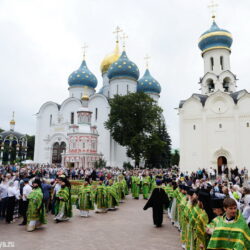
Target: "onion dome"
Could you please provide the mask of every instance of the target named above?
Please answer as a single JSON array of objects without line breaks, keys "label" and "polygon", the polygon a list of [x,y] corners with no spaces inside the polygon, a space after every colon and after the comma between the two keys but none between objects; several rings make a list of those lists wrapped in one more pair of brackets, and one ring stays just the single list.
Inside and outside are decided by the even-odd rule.
[{"label": "onion dome", "polygon": [[68,79],[68,83],[70,87],[79,86],[81,87],[86,86],[94,89],[97,85],[97,79],[95,76],[88,68],[85,60],[83,60],[81,65],[78,70],[77,70],[72,73],[71,74]]},{"label": "onion dome", "polygon": [[153,78],[150,73],[148,69],[147,68],[142,78],[140,79],[139,79],[137,87],[137,92],[151,93],[160,94],[161,90],[161,87],[158,81]]},{"label": "onion dome", "polygon": [[108,70],[111,64],[115,62],[119,59],[120,55],[119,48],[119,43],[120,42],[116,41],[116,47],[114,51],[114,52],[111,53],[106,56],[105,57],[102,62],[101,65],[100,69],[101,69],[102,74],[106,73]]},{"label": "onion dome", "polygon": [[202,54],[203,54],[208,51],[214,49],[226,49],[231,52],[231,48],[230,50],[233,40],[232,35],[229,31],[222,29],[219,28],[215,21],[213,21],[213,23],[209,30],[202,34],[199,40],[199,44],[198,45],[202,52]]},{"label": "onion dome", "polygon": [[132,79],[137,81],[139,77],[139,70],[135,63],[129,60],[125,51],[123,51],[122,54],[119,59],[110,66],[108,72],[108,76],[110,80],[116,78],[127,78]]}]

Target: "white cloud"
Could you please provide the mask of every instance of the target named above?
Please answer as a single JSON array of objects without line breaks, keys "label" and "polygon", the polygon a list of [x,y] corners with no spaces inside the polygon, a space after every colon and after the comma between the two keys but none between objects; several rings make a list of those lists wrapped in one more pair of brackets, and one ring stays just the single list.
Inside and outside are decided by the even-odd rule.
[{"label": "white cloud", "polygon": [[[1,0],[0,5],[0,88],[1,92],[0,105],[1,128],[8,129],[12,111],[16,111],[17,130],[31,134],[35,133],[35,119],[34,115],[45,101],[51,100],[61,103],[68,95],[67,78],[72,71],[80,66],[82,55],[81,47],[84,42],[88,43],[87,62],[90,69],[99,79],[97,90],[102,84],[100,70],[100,64],[104,56],[113,50],[115,40],[112,31],[119,24],[129,36],[127,43],[127,55],[140,67],[141,76],[145,70],[143,58],[147,52],[151,55],[150,69],[151,73],[162,85],[160,104],[163,108],[169,130],[175,148],[179,146],[178,118],[176,108],[181,99],[186,99],[194,92],[199,92],[198,78],[203,75],[203,64],[197,44],[199,35],[210,27],[211,21],[209,17],[208,0],[128,0],[124,1],[114,0],[9,0]],[[246,0],[220,0],[219,5],[217,23],[222,27],[232,32],[234,39],[231,58],[232,70],[240,80],[238,84],[239,89],[250,89],[248,80],[249,76],[248,63],[250,59],[249,45],[250,41],[249,25],[250,13],[250,2]]]}]

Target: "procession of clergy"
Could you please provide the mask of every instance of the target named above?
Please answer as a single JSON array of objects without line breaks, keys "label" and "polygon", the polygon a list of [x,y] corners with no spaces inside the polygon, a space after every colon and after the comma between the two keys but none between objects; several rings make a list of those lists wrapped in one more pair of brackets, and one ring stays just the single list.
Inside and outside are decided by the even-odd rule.
[{"label": "procession of clergy", "polygon": [[[152,207],[154,223],[156,227],[161,227],[163,210],[167,213],[173,225],[177,227],[181,235],[182,247],[187,250],[210,249],[234,249],[239,250],[250,249],[250,189],[247,187],[241,187],[230,182],[222,177],[212,182],[204,175],[193,174],[190,176],[182,174],[169,170],[153,172],[149,170],[136,170],[107,178],[103,180],[92,181],[91,179],[87,178],[81,182],[77,181],[69,181],[67,177],[62,173],[56,178],[54,187],[55,197],[54,212],[55,216],[54,220],[56,223],[69,220],[72,215],[72,205],[76,205],[80,212],[80,217],[89,217],[91,209],[98,213],[105,213],[110,210],[116,210],[121,202],[124,200],[131,190],[133,199],[138,199],[141,193],[144,199],[148,200],[144,208]],[[27,214],[27,231],[31,232],[46,222],[46,205],[44,202],[40,178],[36,177],[32,179],[24,179],[24,192],[27,197],[28,202],[26,216]]]},{"label": "procession of clergy", "polygon": [[[141,176],[126,176],[126,181],[123,175],[116,175],[104,180],[99,179],[95,180],[87,178],[84,180],[69,180],[61,171],[57,178],[53,181],[52,190],[52,197],[51,202],[52,208],[52,212],[55,216],[54,220],[57,222],[67,221],[72,215],[72,206],[75,205],[77,209],[79,209],[81,217],[89,217],[89,212],[94,209],[96,213],[105,213],[110,210],[116,210],[123,201],[128,194],[130,189],[135,199],[139,199],[139,196],[142,192],[144,199],[148,199],[150,192],[154,188],[155,179],[145,175]],[[27,225],[27,231],[31,232],[42,225],[47,223],[46,218],[46,213],[48,210],[48,199],[45,199],[45,194],[46,184],[52,180],[41,178],[37,176],[32,178],[25,178],[21,180],[22,184],[22,211],[23,221],[20,225]],[[11,223],[13,222],[15,206],[15,198],[20,195],[20,191],[18,192],[14,182],[16,182],[10,174],[7,174],[0,187],[9,186],[7,192],[13,191],[13,204],[8,202],[6,212],[6,222]]]}]

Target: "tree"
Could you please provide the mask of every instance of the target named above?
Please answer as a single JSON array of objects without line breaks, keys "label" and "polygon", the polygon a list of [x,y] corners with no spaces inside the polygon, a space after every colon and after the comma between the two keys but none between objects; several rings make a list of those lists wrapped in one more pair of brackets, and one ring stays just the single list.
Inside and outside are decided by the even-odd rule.
[{"label": "tree", "polygon": [[177,165],[178,167],[180,158],[179,151],[177,149],[173,151],[175,152],[173,154],[172,152],[171,163],[172,166]]},{"label": "tree", "polygon": [[0,133],[4,132],[4,130],[0,128]]},{"label": "tree", "polygon": [[106,161],[103,159],[99,159],[98,161],[94,162],[94,167],[97,169],[105,168],[106,166]]},{"label": "tree", "polygon": [[31,136],[27,135],[27,159],[33,160],[34,156],[34,150],[35,140],[35,136],[33,135]]},{"label": "tree", "polygon": [[110,132],[114,140],[122,146],[125,146],[127,150],[127,155],[131,158],[135,160],[135,166],[139,166],[140,160],[146,156],[147,148],[148,143],[158,124],[161,118],[162,109],[158,106],[156,102],[145,93],[130,93],[129,95],[123,96],[116,95],[113,99],[110,99],[110,103],[111,109],[108,120],[105,124],[105,126]]},{"label": "tree", "polygon": [[161,168],[165,168],[170,167],[171,159],[171,140],[166,128],[165,122],[161,120],[155,130],[148,142],[146,158],[146,166],[150,168],[152,167]]}]

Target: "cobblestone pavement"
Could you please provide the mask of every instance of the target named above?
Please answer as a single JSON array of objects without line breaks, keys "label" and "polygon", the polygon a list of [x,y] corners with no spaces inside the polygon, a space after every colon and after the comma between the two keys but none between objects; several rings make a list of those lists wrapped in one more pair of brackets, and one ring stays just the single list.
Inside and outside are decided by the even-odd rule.
[{"label": "cobblestone pavement", "polygon": [[26,232],[24,227],[18,225],[20,220],[12,224],[0,223],[0,243],[4,242],[12,241],[16,244],[14,249],[27,250],[79,250],[81,249],[88,250],[174,250],[181,249],[179,234],[177,230],[171,224],[168,219],[164,216],[164,224],[162,228],[155,228],[152,223],[152,210],[142,211],[146,200],[134,200],[128,196],[124,204],[123,202],[117,211],[112,211],[105,214],[96,214],[91,211],[91,217],[87,218],[80,218],[78,210],[74,210],[74,217],[70,221],[57,224],[53,222],[53,217],[49,215],[48,224],[33,232]]}]

